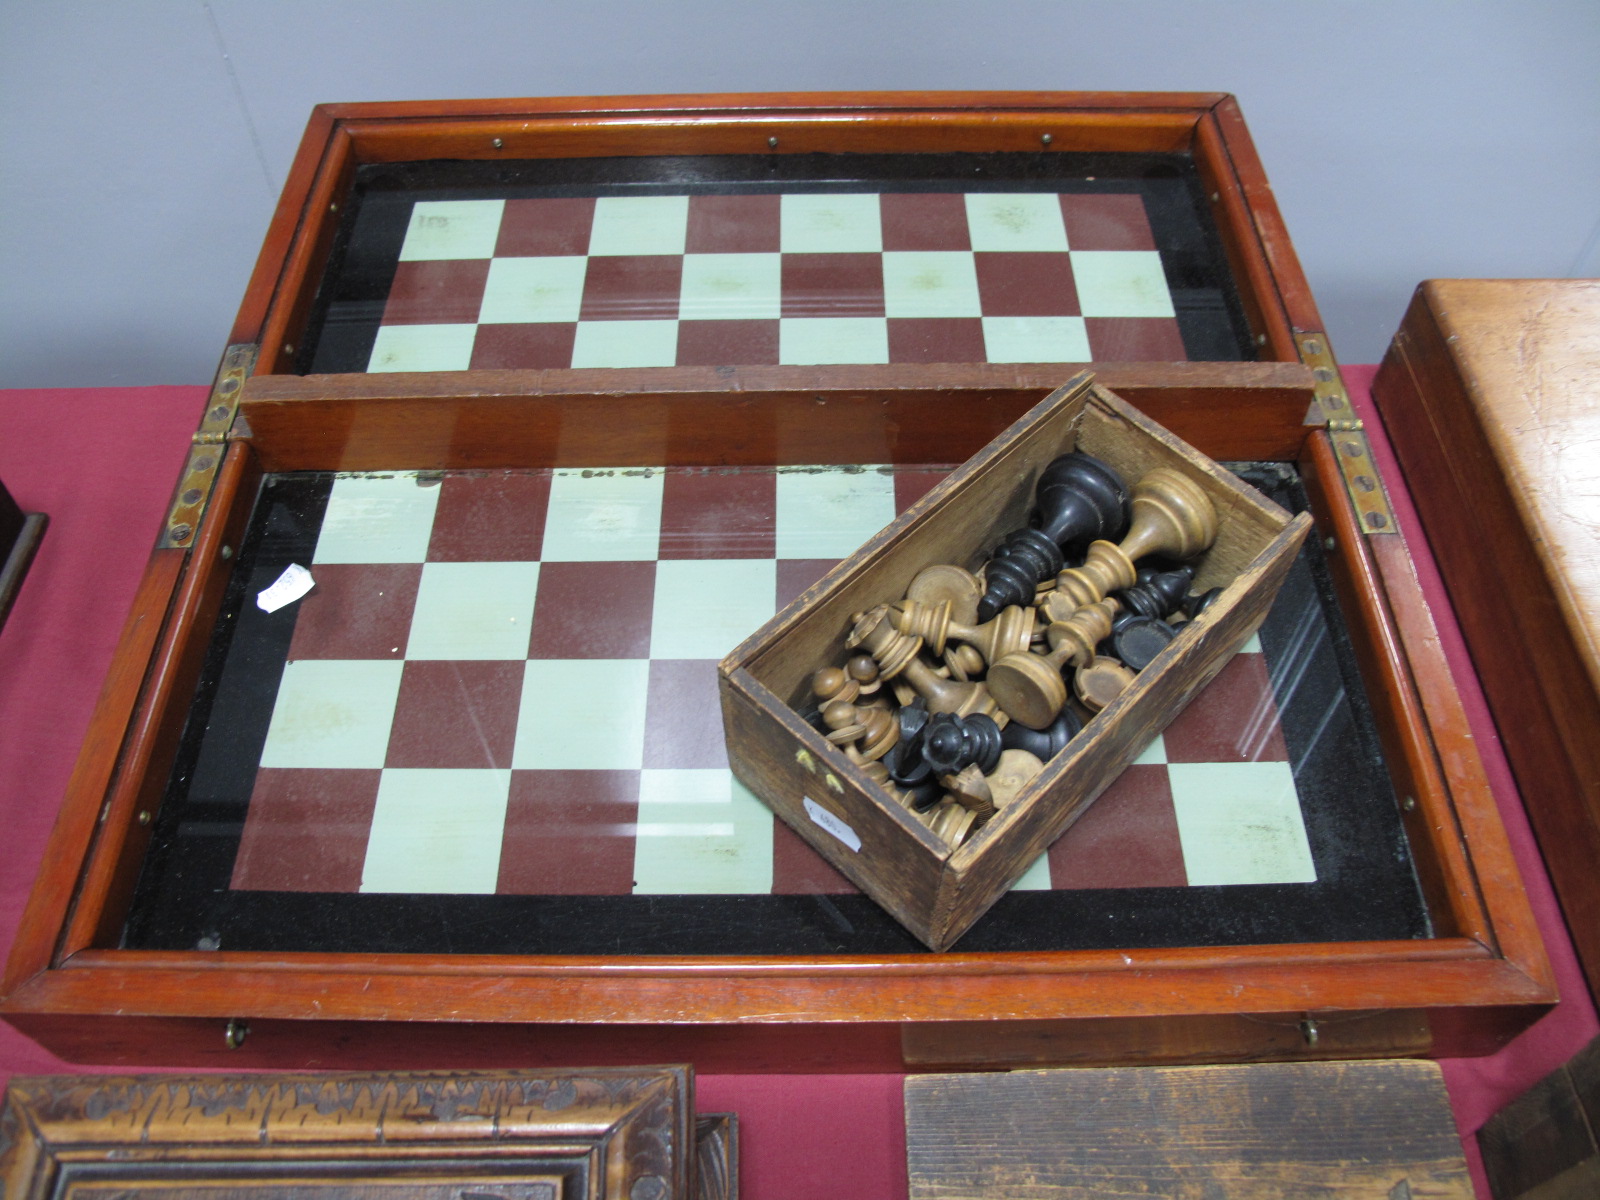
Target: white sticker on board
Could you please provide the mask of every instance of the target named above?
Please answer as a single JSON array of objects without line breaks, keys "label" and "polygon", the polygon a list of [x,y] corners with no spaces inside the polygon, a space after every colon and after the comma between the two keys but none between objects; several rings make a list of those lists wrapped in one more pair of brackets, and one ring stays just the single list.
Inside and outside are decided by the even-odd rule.
[{"label": "white sticker on board", "polygon": [[828,832],[855,852],[859,852],[862,844],[860,838],[852,828],[836,815],[807,797],[803,797],[804,808],[814,823]]},{"label": "white sticker on board", "polygon": [[314,583],[311,573],[305,568],[297,564],[290,564],[275,582],[258,594],[257,601],[258,607],[269,614],[308,594]]}]

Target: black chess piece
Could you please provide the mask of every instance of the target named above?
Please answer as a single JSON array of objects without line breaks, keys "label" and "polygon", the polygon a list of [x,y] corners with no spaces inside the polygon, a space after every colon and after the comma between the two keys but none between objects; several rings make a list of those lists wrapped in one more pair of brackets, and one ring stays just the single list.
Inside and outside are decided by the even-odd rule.
[{"label": "black chess piece", "polygon": [[937,777],[956,774],[974,764],[986,775],[996,767],[1003,748],[998,724],[986,714],[975,713],[963,718],[946,712],[932,715],[922,731],[922,756]]},{"label": "black chess piece", "polygon": [[1177,635],[1177,630],[1163,619],[1146,615],[1134,614],[1120,619],[1114,626],[1110,641],[1113,656],[1132,671],[1142,671]]},{"label": "black chess piece", "polygon": [[1071,706],[1064,706],[1054,721],[1042,729],[1036,730],[1016,721],[1010,722],[1001,733],[1002,748],[1022,750],[1032,754],[1042,762],[1046,762],[1061,751],[1082,730],[1083,722]]},{"label": "black chess piece", "polygon": [[1203,593],[1186,596],[1182,605],[1182,611],[1192,620],[1200,615],[1213,605],[1223,592],[1223,587],[1214,587]]},{"label": "black chess piece", "polygon": [[1195,568],[1191,565],[1184,565],[1168,570],[1140,572],[1140,582],[1115,594],[1121,602],[1123,613],[1113,625],[1125,623],[1135,617],[1163,620],[1181,609],[1195,575]]},{"label": "black chess piece", "polygon": [[1054,460],[1042,471],[1036,493],[1036,523],[1006,536],[986,569],[987,590],[978,605],[978,621],[989,622],[1007,605],[1031,605],[1038,583],[1056,574],[1065,564],[1064,547],[1096,540],[1120,538],[1128,528],[1131,516],[1129,491],[1116,471],[1098,458],[1076,450]]}]

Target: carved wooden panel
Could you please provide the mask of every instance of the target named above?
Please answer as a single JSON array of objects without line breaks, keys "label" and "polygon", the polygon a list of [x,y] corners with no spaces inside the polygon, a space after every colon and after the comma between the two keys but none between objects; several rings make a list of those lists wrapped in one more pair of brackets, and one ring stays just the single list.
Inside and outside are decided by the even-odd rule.
[{"label": "carved wooden panel", "polygon": [[[652,1200],[736,1194],[735,1121],[730,1117],[704,1118],[694,1128],[692,1072],[685,1066],[649,1070],[598,1069],[567,1073],[387,1074],[19,1077],[13,1080],[0,1112],[0,1194],[9,1199],[56,1197],[84,1200],[167,1200],[181,1196],[220,1200],[319,1200],[337,1195],[365,1200]],[[696,1192],[697,1177],[710,1189]]]}]

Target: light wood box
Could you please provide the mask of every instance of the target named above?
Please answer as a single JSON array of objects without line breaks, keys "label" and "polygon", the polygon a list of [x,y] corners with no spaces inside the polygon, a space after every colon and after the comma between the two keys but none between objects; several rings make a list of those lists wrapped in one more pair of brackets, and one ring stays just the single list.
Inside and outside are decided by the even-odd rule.
[{"label": "light wood box", "polygon": [[[735,773],[804,839],[932,949],[945,950],[957,941],[1214,676],[1259,627],[1311,523],[1309,515],[1291,516],[1084,375],[1047,397],[721,663],[720,682],[729,757]],[[1186,630],[1023,791],[955,851],[879,788],[795,713],[806,704],[812,675],[821,666],[842,664],[852,613],[902,597],[915,574],[934,563],[956,563],[975,570],[1004,535],[1026,524],[1039,472],[1053,459],[1077,448],[1115,467],[1129,486],[1155,467],[1173,468],[1199,484],[1216,508],[1220,528],[1214,545],[1197,560],[1196,590],[1225,586],[1215,605]],[[860,841],[855,847],[826,829],[806,808],[807,800],[823,808]]]}]

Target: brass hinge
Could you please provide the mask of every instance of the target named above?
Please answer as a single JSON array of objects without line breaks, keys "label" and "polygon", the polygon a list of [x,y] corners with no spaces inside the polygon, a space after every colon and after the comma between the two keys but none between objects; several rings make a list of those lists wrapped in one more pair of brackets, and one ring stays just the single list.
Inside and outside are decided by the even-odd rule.
[{"label": "brass hinge", "polygon": [[258,348],[254,343],[229,345],[220,363],[204,416],[195,434],[158,543],[158,548],[187,548],[192,545],[220,465],[245,379],[249,376],[256,360]]},{"label": "brass hinge", "polygon": [[1397,529],[1387,493],[1372,456],[1370,443],[1361,420],[1356,417],[1325,336],[1320,333],[1296,333],[1295,338],[1302,361],[1312,370],[1315,385],[1313,400],[1306,417],[1306,424],[1322,426],[1331,440],[1346,488],[1361,528],[1368,534],[1395,534]]}]

